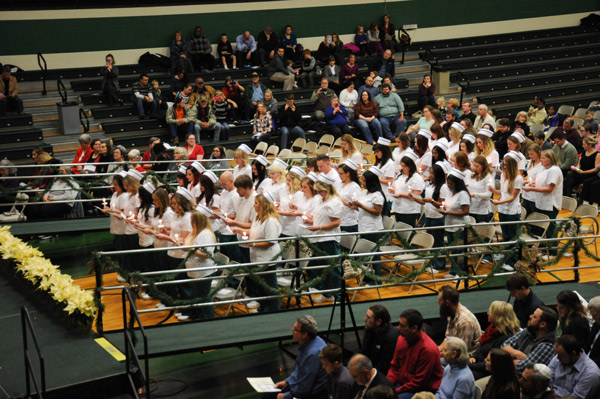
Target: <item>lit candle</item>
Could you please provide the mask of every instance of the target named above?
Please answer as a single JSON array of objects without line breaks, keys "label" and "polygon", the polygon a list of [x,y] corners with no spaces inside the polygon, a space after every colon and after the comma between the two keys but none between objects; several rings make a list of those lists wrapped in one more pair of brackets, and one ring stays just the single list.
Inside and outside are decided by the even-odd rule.
[{"label": "lit candle", "polygon": [[352,196],[352,200],[353,202],[357,201],[357,197],[356,193],[353,193]]},{"label": "lit candle", "polygon": [[179,244],[179,234],[175,233],[174,236],[174,238],[177,244]]},{"label": "lit candle", "polygon": [[391,187],[392,189],[391,182],[388,182],[388,191],[392,192],[391,191]]},{"label": "lit candle", "polygon": [[105,207],[107,203],[106,198],[103,198],[102,203],[103,207]]},{"label": "lit candle", "polygon": [[242,236],[242,240],[248,240],[248,237],[246,232],[244,231]]},{"label": "lit candle", "polygon": [[293,199],[293,195],[291,194],[289,194],[288,197],[290,203],[291,203]]},{"label": "lit candle", "polygon": [[445,207],[445,201],[442,201],[441,206],[442,209],[446,208]]},{"label": "lit candle", "polygon": [[308,218],[306,214],[306,212],[303,212],[302,218],[304,222],[305,221],[308,219]]},{"label": "lit candle", "polygon": [[160,229],[164,228],[164,226],[162,222],[162,219],[159,219],[158,224],[158,228]]},{"label": "lit candle", "polygon": [[273,203],[276,208],[279,207],[279,202],[278,201],[274,201],[274,203]]},{"label": "lit candle", "polygon": [[227,217],[227,213],[223,213],[224,218],[226,219]]}]

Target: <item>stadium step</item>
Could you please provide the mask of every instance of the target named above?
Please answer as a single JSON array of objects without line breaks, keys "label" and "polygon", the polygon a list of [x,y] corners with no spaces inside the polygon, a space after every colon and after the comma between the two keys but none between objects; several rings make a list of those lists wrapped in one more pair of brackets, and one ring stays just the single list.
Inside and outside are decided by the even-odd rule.
[{"label": "stadium step", "polygon": [[0,128],[19,126],[23,126],[32,125],[33,123],[32,115],[24,113],[20,115],[10,115],[0,116]]},{"label": "stadium step", "polygon": [[3,144],[0,148],[0,159],[6,158],[12,161],[17,160],[30,159],[33,148],[41,147],[50,154],[53,154],[53,147],[50,145],[42,141],[34,141],[32,142],[23,142]]},{"label": "stadium step", "polygon": [[[571,105],[576,108],[587,108],[590,102],[598,100],[600,97],[600,90],[583,95],[577,94],[557,97],[550,99],[546,102],[546,106],[553,104],[557,110],[560,105]],[[500,104],[492,107],[492,112],[499,118],[505,117],[513,120],[518,112],[528,109],[531,99],[528,101],[513,102],[505,104]]]},{"label": "stadium step", "polygon": [[0,130],[0,144],[23,143],[40,141],[41,142],[44,138],[43,131],[40,129],[35,127],[33,128],[27,128],[17,127],[19,128],[8,129],[4,129]]}]

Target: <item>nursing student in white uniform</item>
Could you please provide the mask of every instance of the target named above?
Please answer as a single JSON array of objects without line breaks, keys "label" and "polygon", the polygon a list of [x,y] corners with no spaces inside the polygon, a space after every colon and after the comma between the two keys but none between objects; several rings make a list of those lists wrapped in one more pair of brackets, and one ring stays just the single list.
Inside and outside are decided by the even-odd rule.
[{"label": "nursing student in white uniform", "polygon": [[[524,191],[530,191],[538,193],[535,203],[536,211],[546,215],[551,219],[555,219],[559,211],[562,207],[563,177],[560,167],[560,162],[556,154],[553,150],[543,150],[541,157],[541,162],[543,169],[537,174],[535,182],[524,187]],[[547,238],[555,238],[557,235],[556,226],[556,222],[551,222],[547,232]]]},{"label": "nursing student in white uniform", "polygon": [[[425,205],[425,227],[439,227],[445,225],[445,216],[440,210],[446,199],[451,196],[451,192],[446,183],[446,176],[451,170],[449,163],[439,162],[432,166],[429,181],[426,186],[423,198],[415,197],[415,201]],[[426,231],[434,237],[434,247],[439,248],[444,247],[444,229],[429,229]],[[439,257],[433,260],[431,272],[436,273],[441,270],[444,270],[446,262],[444,257]]]},{"label": "nursing student in white uniform", "polygon": [[[187,271],[187,277],[192,279],[208,277],[216,273],[217,269],[214,268],[215,262],[209,257],[214,255],[216,238],[209,221],[213,214],[212,210],[203,205],[198,205],[195,210],[191,212],[191,222],[192,230],[185,240],[183,245],[190,246],[202,246],[204,247],[188,250],[192,253],[187,257],[185,265],[186,269],[201,269],[194,271]],[[211,280],[201,280],[188,283],[188,290],[184,290],[184,299],[190,299],[199,298],[198,302],[210,302],[213,298],[208,298],[211,288]],[[188,308],[179,313],[175,313],[178,320],[183,321],[190,319],[208,319],[214,317],[214,309],[211,305],[202,307]]]},{"label": "nursing student in white uniform", "polygon": [[[260,240],[262,239],[271,240],[279,238],[281,233],[281,224],[279,216],[274,205],[275,199],[268,191],[267,193],[256,195],[254,199],[254,210],[256,215],[249,229],[243,229],[238,227],[231,229],[237,233],[246,233],[250,240]],[[278,295],[278,288],[277,277],[275,273],[260,275],[260,278],[270,289],[264,287],[260,282],[250,277],[246,279],[247,289],[249,295],[258,297],[263,296]],[[252,243],[248,244],[250,251],[250,262],[262,262],[271,261],[280,251],[280,246],[278,241],[264,241],[266,242]],[[280,299],[276,299],[259,300],[259,312],[264,312],[276,310],[280,309]],[[258,272],[263,271],[275,270],[277,265],[256,266],[252,267]]]},{"label": "nursing student in white uniform", "polygon": [[[219,178],[221,189],[221,199],[220,214],[225,218],[235,218],[236,211],[239,200],[239,194],[238,194],[234,184],[233,174],[229,171],[224,171]],[[223,226],[217,236],[217,241],[221,243],[226,243],[236,241],[237,239],[236,235],[231,230],[227,224],[223,220]],[[220,252],[227,256],[232,260],[236,260],[240,259],[239,245],[228,245],[226,246],[220,246]]]},{"label": "nursing student in white uniform", "polygon": [[361,188],[357,174],[358,166],[356,163],[348,159],[338,168],[338,172],[342,180],[342,187],[339,193],[341,199],[344,206],[340,227],[341,231],[348,232],[358,232],[359,226],[358,217],[359,211],[351,204],[361,196]]},{"label": "nursing student in white uniform", "polygon": [[393,198],[391,211],[393,212],[396,220],[407,224],[412,227],[416,227],[417,220],[419,219],[421,211],[421,205],[413,198],[418,197],[420,198],[425,185],[423,177],[417,173],[417,168],[415,162],[417,158],[416,154],[412,153],[408,153],[401,159],[401,173],[395,181],[389,192]]},{"label": "nursing student in white uniform", "polygon": [[[233,230],[233,227],[239,227],[243,229],[249,229],[255,217],[254,204],[254,198],[256,194],[253,188],[253,184],[251,178],[247,175],[244,174],[235,179],[234,184],[239,197],[235,214],[235,218],[229,217],[225,219],[225,223]],[[239,255],[241,259],[233,259],[241,263],[250,263],[250,256],[249,249],[245,247],[239,247],[240,251]],[[238,241],[242,241],[244,237],[242,233],[238,233],[236,239]]]},{"label": "nursing student in white uniform", "polygon": [[249,146],[245,144],[241,144],[234,152],[234,159],[235,165],[233,171],[234,181],[241,175],[246,175],[252,178],[252,172],[248,156],[252,151]]},{"label": "nursing student in white uniform", "polygon": [[[541,162],[541,149],[539,145],[535,144],[528,148],[529,161],[526,168],[526,176],[524,182],[525,185],[535,181],[538,175],[544,168]],[[535,191],[523,190],[522,197],[522,204],[528,215],[535,212],[535,203],[538,194]]]},{"label": "nursing student in white uniform", "polygon": [[471,169],[471,165],[468,158],[467,154],[461,151],[457,151],[453,156],[454,160],[454,166],[459,170],[465,175],[465,185],[468,186],[471,179],[472,172]]},{"label": "nursing student in white uniform", "polygon": [[[517,160],[509,152],[505,157],[502,164],[501,189],[496,191],[493,187],[488,188],[495,194],[500,195],[500,199],[491,201],[498,206],[498,216],[500,222],[509,221],[519,221],[521,216],[521,211],[520,194],[523,188],[523,179],[519,172]],[[515,224],[510,225],[501,225],[503,240],[508,241],[515,239],[519,226]],[[514,271],[514,265],[518,259],[518,255],[516,253],[511,256],[506,258],[502,268],[507,271]]]},{"label": "nursing student in white uniform", "polygon": [[[174,213],[174,216],[169,226],[165,225],[164,233],[158,233],[154,236],[162,240],[168,241],[170,247],[175,247],[183,245],[187,236],[191,233],[192,229],[191,222],[191,212],[193,208],[192,202],[194,198],[189,190],[179,187],[171,199],[171,207]],[[178,249],[172,249],[167,252],[170,269],[174,269],[178,268],[188,253],[184,250]],[[177,288],[168,285],[161,289],[175,298],[177,290],[185,296],[186,286],[177,286]],[[175,278],[183,277],[180,272]],[[157,307],[165,306],[160,303]]]},{"label": "nursing student in white uniform", "polygon": [[460,143],[464,129],[464,127],[457,122],[453,122],[449,130],[449,140],[450,140],[448,148],[446,152],[447,157],[452,160],[456,152],[460,151]]},{"label": "nursing student in white uniform", "polygon": [[402,132],[397,134],[395,138],[396,146],[392,153],[392,157],[396,166],[396,172],[398,173],[400,170],[400,162],[403,156],[408,152],[414,152],[410,147],[410,138],[406,133]]},{"label": "nursing student in white uniform", "polygon": [[518,162],[518,168],[521,174],[524,172],[526,164],[526,158],[521,152],[522,144],[525,140],[525,138],[522,134],[518,132],[513,132],[507,139],[507,144],[509,152],[514,152]]},{"label": "nursing student in white uniform", "polygon": [[[330,179],[334,181],[334,187],[338,193],[341,188],[342,184],[341,179],[336,169],[331,166],[330,159],[328,154],[322,154],[317,157],[317,162],[316,160],[318,172],[322,173]],[[311,166],[307,164],[308,168]]]},{"label": "nursing student in white uniform", "polygon": [[[469,223],[470,199],[470,195],[464,183],[465,176],[462,172],[453,167],[448,176],[447,185],[450,190],[451,194],[440,209],[440,212],[446,216],[445,225],[448,226]],[[448,245],[461,245],[463,242],[463,232],[464,228],[460,227],[446,227],[445,231]],[[449,273],[443,277],[447,278],[455,278],[459,271],[453,265]],[[462,263],[457,266],[464,272]]]},{"label": "nursing student in white uniform", "polygon": [[197,197],[196,203],[201,204],[212,210],[214,213],[210,215],[209,219],[213,233],[218,234],[225,225],[225,224],[217,214],[220,212],[221,202],[221,198],[217,190],[218,177],[216,175],[213,171],[208,170],[201,176],[200,181],[201,193],[199,197]]},{"label": "nursing student in white uniform", "polygon": [[[138,193],[140,204],[135,219],[132,223],[138,231],[138,248],[147,249],[153,248],[153,242],[154,240],[152,226],[152,220],[155,210],[152,195],[155,190],[155,186],[148,180],[139,188]],[[137,255],[137,263],[141,271],[149,271],[156,270],[154,253],[148,252]]]},{"label": "nursing student in white uniform", "polygon": [[269,190],[273,183],[272,181],[268,176],[267,168],[268,166],[268,162],[267,158],[260,154],[252,163],[252,177],[254,189],[257,194],[261,194]]},{"label": "nursing student in white uniform", "polygon": [[279,202],[277,210],[280,216],[282,228],[281,237],[292,237],[300,233],[305,233],[305,231],[299,231],[302,220],[298,215],[297,208],[294,204],[301,204],[304,199],[304,194],[301,188],[301,181],[306,176],[306,172],[298,166],[293,166],[286,175],[285,180],[285,187],[280,191],[279,198]]},{"label": "nursing student in white uniform", "polygon": [[431,154],[431,163],[432,165],[438,162],[441,162],[450,164],[446,154],[448,150],[448,144],[447,139],[443,138],[436,141],[432,148],[430,152]]},{"label": "nursing student in white uniform", "polygon": [[196,199],[200,196],[201,192],[200,182],[200,178],[206,170],[200,162],[196,161],[192,163],[190,168],[188,169],[187,176],[188,181],[190,182],[187,188],[191,192],[195,199]]},{"label": "nursing student in white uniform", "polygon": [[354,143],[354,138],[350,134],[346,134],[341,137],[341,147],[342,155],[341,160],[342,164],[347,158],[351,160],[358,165],[363,164],[363,155],[356,147]]},{"label": "nursing student in white uniform", "polygon": [[[340,233],[340,224],[344,206],[334,186],[335,181],[321,173],[318,177],[318,179],[314,186],[315,190],[322,199],[322,204],[318,206],[314,214],[304,223],[310,225],[305,228],[313,232],[317,235],[322,234],[331,234]],[[311,237],[310,239],[315,245],[315,246],[328,255],[335,255],[340,254],[339,236],[321,237]],[[329,272],[326,279],[316,288],[320,289],[340,288],[341,272],[339,267],[334,267]],[[313,301],[318,302],[330,302],[334,300],[332,293],[328,293],[314,298]],[[309,271],[309,277],[314,278],[321,275],[322,271],[317,270]],[[308,264],[312,266],[322,265],[324,261],[312,261]]]},{"label": "nursing student in white uniform", "polygon": [[426,180],[429,175],[429,170],[431,167],[433,162],[432,159],[432,154],[429,148],[429,144],[431,135],[428,131],[420,130],[415,139],[415,143],[414,152],[418,158],[415,164],[416,164],[418,173],[422,175]]},{"label": "nursing student in white uniform", "polygon": [[[114,192],[107,207],[106,204],[101,212],[110,214],[110,232],[114,238],[115,251],[125,250],[124,233],[125,235],[125,216],[123,213],[124,205],[127,195],[123,183],[123,178],[128,175],[126,171],[122,171],[114,176],[112,185],[114,190]],[[122,266],[124,255],[119,255],[119,264]],[[121,282],[127,281],[121,276],[117,276],[117,280]]]},{"label": "nursing student in white uniform", "polygon": [[487,162],[486,158],[480,155],[476,157],[471,164],[472,174],[468,184],[468,189],[471,196],[470,216],[474,218],[477,223],[486,223],[491,221],[493,215],[491,206],[492,194],[489,189],[489,186],[494,184],[495,175]]},{"label": "nursing student in white uniform", "polygon": [[495,150],[495,146],[491,138],[493,135],[493,131],[486,129],[480,129],[477,136],[476,140],[475,153],[476,156],[483,155],[486,159],[492,170],[497,170],[499,166],[499,153]]},{"label": "nursing student in white uniform", "polygon": [[311,231],[306,229],[306,221],[313,217],[322,203],[322,198],[315,190],[314,186],[318,179],[318,175],[314,172],[311,171],[308,175],[301,180],[301,189],[303,196],[302,202],[289,204],[295,215],[301,219],[302,226],[298,232],[304,236],[315,234]]},{"label": "nursing student in white uniform", "polygon": [[267,191],[273,194],[277,205],[281,198],[281,195],[285,193],[286,186],[287,164],[283,161],[281,159],[275,158],[272,163],[267,169],[269,177],[272,181],[272,185]]},{"label": "nursing student in white uniform", "polygon": [[476,140],[475,136],[474,136],[470,134],[464,134],[460,144],[460,151],[464,152],[467,155],[470,162],[472,163],[476,156],[474,150]]},{"label": "nursing student in white uniform", "polygon": [[[391,151],[390,147],[391,141],[383,137],[379,137],[377,144],[373,147],[375,158],[374,166],[376,166],[382,173],[379,179],[382,192],[388,192],[389,188],[392,184],[396,175],[396,167],[393,159],[391,155]],[[390,214],[391,203],[388,202],[388,206],[384,208],[384,216],[389,216]],[[389,202],[390,198],[386,198]]]},{"label": "nursing student in white uniform", "polygon": [[[138,232],[133,223],[137,214],[137,211],[140,205],[138,190],[140,186],[140,181],[144,175],[135,169],[131,169],[127,172],[127,176],[123,180],[123,185],[126,191],[123,203],[123,213],[126,218],[126,222],[129,221],[125,226],[124,239],[124,250],[131,250],[138,249],[139,246],[138,241],[139,241]],[[136,255],[125,255],[123,258],[124,264],[120,266],[130,272],[136,270],[138,262],[137,261]]]}]

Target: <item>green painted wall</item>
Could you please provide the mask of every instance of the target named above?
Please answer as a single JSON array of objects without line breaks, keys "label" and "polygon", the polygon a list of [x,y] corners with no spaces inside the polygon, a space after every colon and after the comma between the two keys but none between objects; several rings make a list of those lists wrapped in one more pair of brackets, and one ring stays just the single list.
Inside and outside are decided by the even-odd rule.
[{"label": "green painted wall", "polygon": [[[312,37],[334,32],[341,34],[353,33],[357,24],[368,25],[371,20],[379,21],[384,9],[383,1],[373,4],[238,12],[140,17],[0,21],[0,37],[16,39],[3,41],[1,55],[20,55],[24,54],[114,50],[161,47],[168,46],[174,30],[181,29],[187,38],[195,25],[202,25],[205,33],[214,44],[222,32],[226,32],[232,41],[244,28],[256,33],[269,24],[279,33],[287,23],[294,25],[297,37]],[[416,24],[423,28],[559,15],[594,11],[600,9],[599,0],[579,0],[575,2],[560,0],[533,1],[529,0],[506,0],[500,1],[460,0],[450,7],[447,0],[414,0],[387,3],[387,10],[396,24]],[[515,25],[514,31],[527,30],[526,26]]]}]

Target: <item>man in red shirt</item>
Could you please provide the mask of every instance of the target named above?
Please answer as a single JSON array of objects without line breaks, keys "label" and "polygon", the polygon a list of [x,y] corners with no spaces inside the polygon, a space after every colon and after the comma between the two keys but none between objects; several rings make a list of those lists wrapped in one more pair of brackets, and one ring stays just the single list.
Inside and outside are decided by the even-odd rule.
[{"label": "man in red shirt", "polygon": [[410,399],[417,392],[425,391],[436,392],[441,383],[443,372],[440,360],[440,353],[437,346],[431,338],[421,330],[423,323],[423,318],[420,312],[414,309],[407,309],[400,315],[398,329],[400,333],[387,377],[394,386],[399,399]]}]

